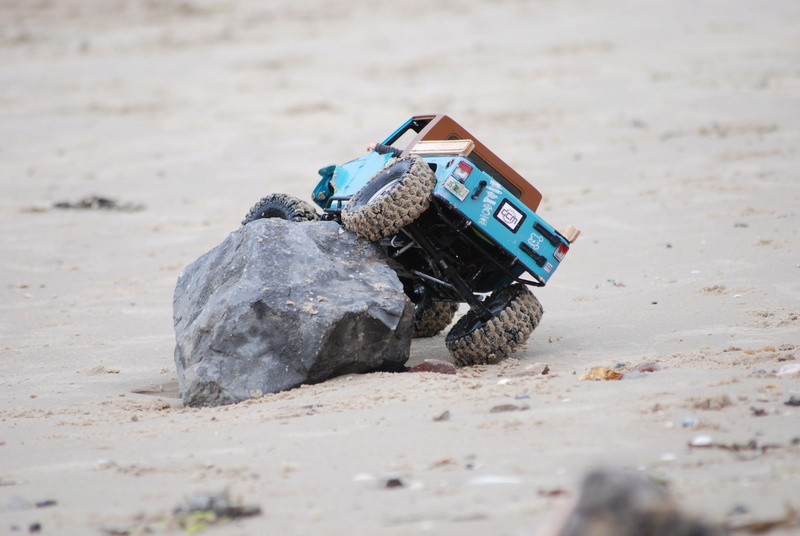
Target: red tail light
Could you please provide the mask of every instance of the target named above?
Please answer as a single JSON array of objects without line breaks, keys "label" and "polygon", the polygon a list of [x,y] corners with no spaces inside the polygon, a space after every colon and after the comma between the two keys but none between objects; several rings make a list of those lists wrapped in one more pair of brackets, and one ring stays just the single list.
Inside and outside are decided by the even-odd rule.
[{"label": "red tail light", "polygon": [[566,254],[569,250],[569,246],[563,243],[561,243],[554,253],[554,257],[560,262],[561,262]]},{"label": "red tail light", "polygon": [[459,181],[463,183],[472,171],[474,167],[465,161],[461,161],[453,172],[453,174]]}]

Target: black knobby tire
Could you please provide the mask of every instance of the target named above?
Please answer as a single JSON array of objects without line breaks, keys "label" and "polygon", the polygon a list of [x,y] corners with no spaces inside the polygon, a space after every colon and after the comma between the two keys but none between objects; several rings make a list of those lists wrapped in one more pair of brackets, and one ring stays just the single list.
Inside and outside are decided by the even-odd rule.
[{"label": "black knobby tire", "polygon": [[417,338],[432,337],[436,335],[446,328],[452,321],[459,307],[459,303],[455,302],[432,301],[421,307],[417,306],[415,313],[415,319],[413,337]]},{"label": "black knobby tire", "polygon": [[436,183],[436,177],[428,164],[415,155],[397,161],[383,168],[352,197],[342,212],[342,222],[345,228],[368,240],[373,241],[396,234],[402,228],[418,219],[430,205]]},{"label": "black knobby tire", "polygon": [[446,338],[446,344],[458,366],[467,366],[494,362],[510,354],[517,347],[525,342],[541,320],[543,309],[537,298],[523,284],[513,284],[494,292],[483,304],[494,314],[489,321],[484,322],[471,310],[460,319],[449,332]]},{"label": "black knobby tire", "polygon": [[292,196],[285,194],[270,194],[262,199],[253,206],[242,222],[243,226],[253,221],[264,218],[278,218],[295,222],[316,221],[320,218],[313,205],[307,202]]}]

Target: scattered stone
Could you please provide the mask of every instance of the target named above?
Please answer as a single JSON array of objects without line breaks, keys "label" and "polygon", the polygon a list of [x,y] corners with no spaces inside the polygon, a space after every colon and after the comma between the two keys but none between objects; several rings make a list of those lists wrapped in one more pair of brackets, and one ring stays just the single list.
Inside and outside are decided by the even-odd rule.
[{"label": "scattered stone", "polygon": [[128,212],[132,212],[144,210],[144,205],[129,202],[122,204],[113,199],[97,196],[89,196],[74,202],[62,201],[53,203],[53,208],[60,209],[91,210],[103,210]]},{"label": "scattered stone", "polygon": [[211,525],[222,522],[245,517],[249,517],[261,514],[261,509],[258,505],[246,504],[231,500],[227,492],[221,493],[197,493],[173,510],[174,517],[183,530],[190,533],[200,531]]},{"label": "scattered stone", "polygon": [[457,463],[454,459],[450,458],[444,458],[433,463],[431,467],[431,469],[441,468],[442,467],[453,466],[457,464]]},{"label": "scattered stone", "polygon": [[381,475],[379,482],[381,487],[388,489],[400,488],[405,487],[405,483],[403,481],[401,477],[396,474]]},{"label": "scattered stone", "polygon": [[795,375],[800,374],[800,364],[795,363],[791,364],[787,364],[782,366],[776,373],[780,376]]},{"label": "scattered stone", "polygon": [[433,421],[438,422],[442,422],[447,421],[449,420],[451,415],[449,410],[444,411],[444,412],[433,418]]},{"label": "scattered stone", "polygon": [[734,404],[728,395],[719,395],[705,398],[698,398],[690,399],[691,407],[700,410],[714,410],[719,411]]},{"label": "scattered stone", "polygon": [[[292,222],[276,218],[257,220],[233,232],[219,245],[188,266],[179,277],[174,294],[173,313],[176,338],[175,359],[181,396],[186,406],[215,406],[239,402],[256,396],[290,389],[303,384],[318,383],[342,374],[403,370],[409,354],[415,312],[395,272],[389,267],[380,248],[344,230],[334,222]],[[304,306],[313,302],[313,312]],[[328,301],[317,300],[323,294]]]},{"label": "scattered stone", "polygon": [[561,497],[569,495],[566,489],[560,488],[552,488],[550,489],[539,489],[537,492],[538,495],[542,497]]},{"label": "scattered stone", "polygon": [[696,417],[690,416],[691,417],[687,417],[682,420],[682,427],[686,428],[689,427],[693,427],[697,425],[699,421]]},{"label": "scattered stone", "polygon": [[606,367],[593,367],[588,373],[578,378],[580,381],[591,380],[601,381],[610,380],[619,380],[623,378],[624,374]]},{"label": "scattered stone", "polygon": [[421,372],[427,372],[456,375],[458,369],[451,363],[447,361],[438,359],[427,359],[410,368],[408,372],[416,373]]},{"label": "scattered stone", "polygon": [[800,406],[800,396],[796,395],[790,395],[790,397],[784,404],[788,406]]},{"label": "scattered stone", "polygon": [[635,372],[650,373],[655,372],[660,370],[660,367],[656,363],[648,361],[638,364],[631,369]]},{"label": "scattered stone", "polygon": [[[741,460],[751,460],[764,454],[769,450],[775,450],[783,447],[782,445],[774,444],[762,444],[756,439],[752,439],[745,443],[719,443],[712,441],[710,437],[706,436],[700,436],[689,442],[689,446],[693,448],[701,448],[725,450],[729,452]],[[743,452],[753,452],[754,454],[745,456]]]},{"label": "scattered stone", "polygon": [[690,441],[689,445],[692,447],[707,447],[713,444],[713,439],[709,436],[705,435],[701,435],[694,438]]},{"label": "scattered stone", "polygon": [[749,513],[749,509],[747,505],[741,504],[735,504],[731,509],[728,514],[729,515],[740,515],[744,514]]},{"label": "scattered stone", "polygon": [[771,345],[764,346],[766,347],[755,349],[746,349],[742,352],[748,355],[753,355],[760,352],[774,352],[776,351],[775,347]]},{"label": "scattered stone", "polygon": [[490,409],[490,413],[499,413],[529,410],[529,405],[502,404],[493,407]]}]

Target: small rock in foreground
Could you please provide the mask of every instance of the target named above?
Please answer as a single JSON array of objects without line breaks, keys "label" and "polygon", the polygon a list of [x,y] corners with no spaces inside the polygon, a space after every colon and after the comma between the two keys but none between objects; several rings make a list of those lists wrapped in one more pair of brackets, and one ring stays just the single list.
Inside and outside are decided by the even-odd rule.
[{"label": "small rock in foreground", "polygon": [[599,469],[589,473],[583,480],[577,499],[570,508],[551,520],[550,524],[540,528],[536,533],[541,536],[640,536],[644,534],[662,536],[723,536],[726,532],[724,528],[706,523],[680,512],[664,488],[654,481],[636,473],[620,470]]}]

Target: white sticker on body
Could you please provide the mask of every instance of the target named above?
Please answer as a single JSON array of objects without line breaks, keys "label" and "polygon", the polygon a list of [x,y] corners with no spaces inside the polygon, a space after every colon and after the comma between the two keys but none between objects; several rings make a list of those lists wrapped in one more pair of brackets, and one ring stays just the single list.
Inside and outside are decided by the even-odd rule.
[{"label": "white sticker on body", "polygon": [[485,227],[488,223],[493,211],[492,206],[488,204],[484,204],[481,210],[481,213],[479,217],[478,222],[480,225]]},{"label": "white sticker on body", "polygon": [[527,241],[528,245],[534,250],[538,251],[539,247],[544,240],[544,238],[536,233],[532,233]]},{"label": "white sticker on body", "polygon": [[512,230],[516,232],[523,219],[523,214],[509,203],[504,203],[497,212],[496,216],[498,220]]},{"label": "white sticker on body", "polygon": [[491,180],[487,186],[488,190],[500,195],[502,194],[501,185],[497,182],[495,180]]},{"label": "white sticker on body", "polygon": [[451,176],[446,179],[444,183],[444,187],[461,201],[465,199],[469,192],[468,188]]}]

